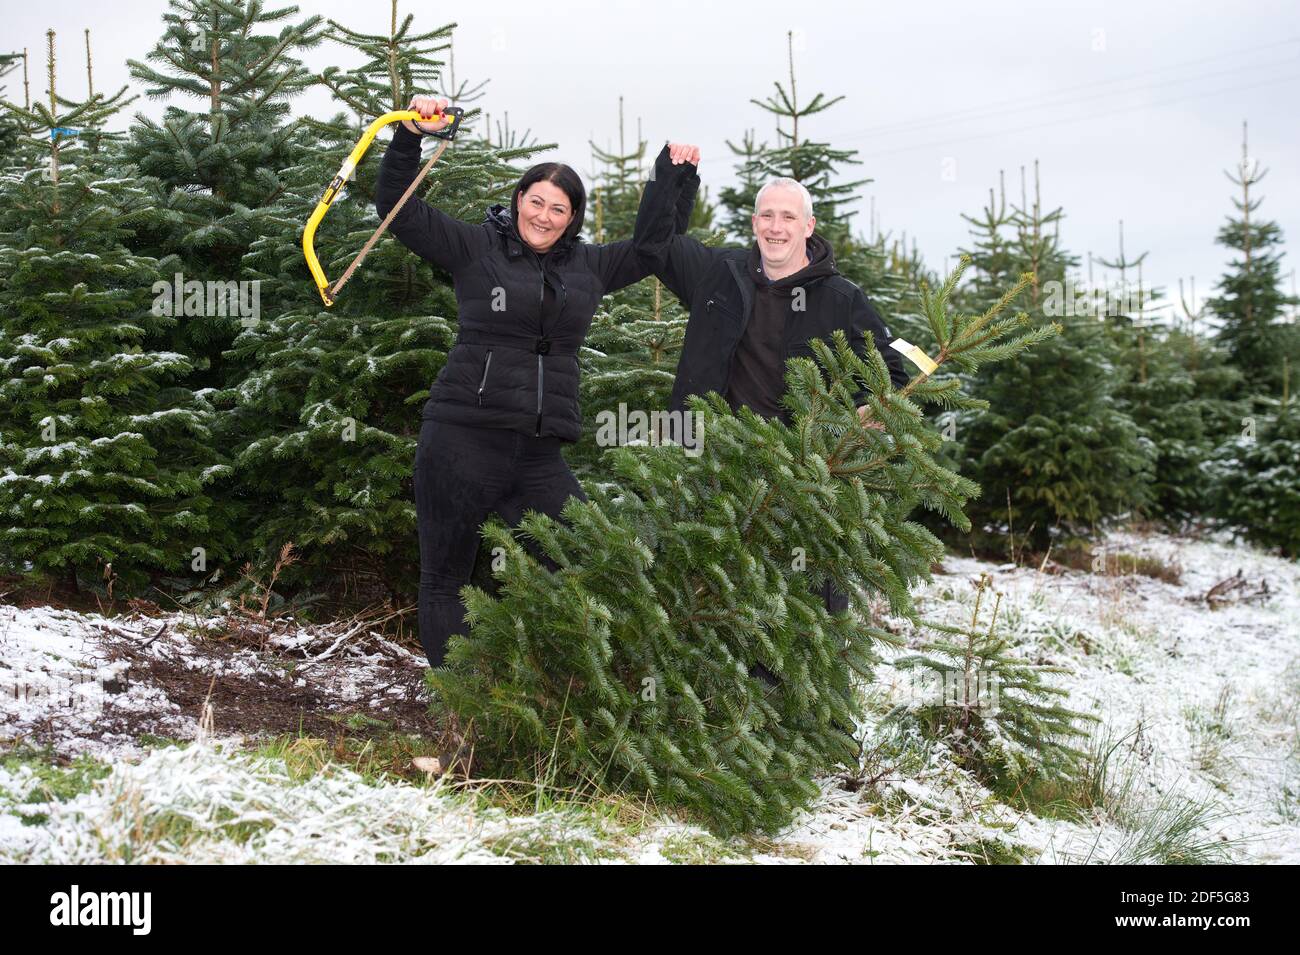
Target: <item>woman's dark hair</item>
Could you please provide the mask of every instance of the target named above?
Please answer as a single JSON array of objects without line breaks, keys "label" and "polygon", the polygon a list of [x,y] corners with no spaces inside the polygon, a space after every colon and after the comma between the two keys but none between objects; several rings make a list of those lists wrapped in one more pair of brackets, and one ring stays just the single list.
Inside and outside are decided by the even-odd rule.
[{"label": "woman's dark hair", "polygon": [[571,167],[563,163],[548,162],[534,165],[525,172],[516,187],[512,197],[511,210],[515,224],[519,221],[518,204],[520,196],[524,195],[538,181],[547,181],[557,186],[566,194],[574,213],[573,218],[561,237],[561,241],[569,242],[575,238],[582,227],[585,219],[585,209],[586,193],[581,179]]}]

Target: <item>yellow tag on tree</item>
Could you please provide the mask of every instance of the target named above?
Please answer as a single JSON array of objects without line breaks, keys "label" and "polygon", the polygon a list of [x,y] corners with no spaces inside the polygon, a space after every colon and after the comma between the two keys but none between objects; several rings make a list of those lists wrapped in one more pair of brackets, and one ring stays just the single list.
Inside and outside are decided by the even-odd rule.
[{"label": "yellow tag on tree", "polygon": [[921,348],[899,337],[890,343],[890,347],[906,356],[911,361],[926,375],[932,374],[938,366]]}]

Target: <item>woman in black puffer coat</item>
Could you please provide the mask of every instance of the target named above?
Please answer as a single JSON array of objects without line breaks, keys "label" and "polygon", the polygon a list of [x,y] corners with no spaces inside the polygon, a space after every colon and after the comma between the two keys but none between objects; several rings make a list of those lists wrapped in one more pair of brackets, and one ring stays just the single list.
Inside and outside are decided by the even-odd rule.
[{"label": "woman in black puffer coat", "polygon": [[[493,205],[482,224],[462,223],[413,196],[390,224],[390,231],[407,247],[451,275],[458,305],[458,336],[424,406],[415,464],[415,488],[421,561],[418,604],[419,636],[431,666],[441,667],[450,635],[463,632],[464,608],[458,592],[471,577],[482,522],[494,511],[513,526],[528,509],[558,517],[567,497],[586,498],[561,454],[562,443],[577,441],[581,432],[578,352],[601,298],[648,275],[634,250],[638,245],[664,239],[658,231],[683,232],[694,196],[662,209],[640,206],[635,239],[594,246],[578,236],[585,215],[585,188],[569,166],[545,162],[528,169],[514,190],[510,209]],[[418,172],[422,132],[437,132],[446,122],[402,122],[383,157],[376,190],[376,210],[382,219],[391,210]],[[443,113],[447,100],[416,96],[409,106],[425,117]],[[690,161],[692,147],[672,146],[674,160]]]}]

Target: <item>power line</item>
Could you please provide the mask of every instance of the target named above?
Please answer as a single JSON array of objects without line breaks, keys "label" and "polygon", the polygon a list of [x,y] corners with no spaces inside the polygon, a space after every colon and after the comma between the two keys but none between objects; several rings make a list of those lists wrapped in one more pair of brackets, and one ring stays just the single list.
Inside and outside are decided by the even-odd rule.
[{"label": "power line", "polygon": [[1287,76],[1214,90],[1174,97],[1163,100],[1127,106],[1083,116],[1069,117],[1005,129],[879,151],[861,154],[861,158],[871,158],[989,138],[1069,123],[1075,123],[1136,110],[1153,108],[1191,99],[1195,99],[1285,82],[1300,80],[1300,73]]},{"label": "power line", "polygon": [[[1192,77],[1180,78],[1115,90],[1104,91],[1081,97],[1072,97],[1056,102],[1043,102],[1037,105],[1004,109],[975,110],[962,114],[955,122],[963,122],[993,118],[1001,114],[1026,112],[1077,105],[1094,100],[1108,98],[1126,94],[1138,93],[1169,86],[1196,82],[1247,71],[1276,66],[1292,66],[1296,61],[1292,59],[1246,65],[1202,74]],[[901,129],[883,135],[896,135],[920,130],[929,127],[949,124],[953,121],[932,120],[919,123],[911,129]],[[838,136],[837,140],[858,138],[851,133],[849,136]]]},{"label": "power line", "polygon": [[[952,120],[973,119],[1005,112],[1027,111],[1048,106],[1066,105],[1065,102],[1049,102],[1067,93],[1125,82],[1135,78],[1196,65],[1207,62],[1300,43],[1300,38],[1291,38],[1279,42],[1191,60],[1123,75],[1117,77],[1064,87],[1046,94],[1036,94],[1008,99],[979,108],[976,112],[963,109],[880,125],[837,135],[836,140],[863,136],[888,135],[944,123]],[[1154,84],[1144,84],[1128,90],[1112,90],[1097,95],[1103,96],[1135,91],[1252,69],[1292,62],[1288,59],[1266,64],[1257,63],[1182,79],[1169,80]]]}]

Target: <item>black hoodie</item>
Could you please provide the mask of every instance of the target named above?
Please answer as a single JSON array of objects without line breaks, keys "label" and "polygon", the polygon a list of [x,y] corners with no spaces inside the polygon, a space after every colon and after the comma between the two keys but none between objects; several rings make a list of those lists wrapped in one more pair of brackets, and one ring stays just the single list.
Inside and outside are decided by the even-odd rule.
[{"label": "black hoodie", "polygon": [[806,290],[811,280],[836,274],[830,245],[815,233],[807,239],[808,265],[797,272],[774,281],[765,276],[757,246],[751,247],[747,269],[755,288],[753,311],[735,351],[726,396],[734,410],[746,405],[761,416],[789,418],[778,402],[785,391],[785,342],[798,337],[800,320],[806,313]]},{"label": "black hoodie", "polygon": [[[734,360],[748,334],[760,293],[754,280],[756,248],[709,247],[678,231],[653,229],[639,220],[634,240],[639,258],[679,298],[690,313],[671,398],[671,410],[684,409],[687,397],[713,392],[734,397],[733,383],[750,407],[772,409],[784,393],[783,374],[772,378],[769,357],[745,358],[749,381],[732,383]],[[779,346],[781,367],[789,357],[816,357],[810,342],[818,338],[829,344],[834,331],[843,331],[853,349],[865,358],[873,348],[882,355],[896,389],[910,380],[899,353],[888,346],[892,335],[862,289],[838,273],[829,254],[823,257],[813,249],[808,268],[775,284],[791,293],[790,311],[779,334],[761,334],[762,342]],[[690,208],[700,181],[694,163],[672,164],[667,147],[663,149],[641,199],[655,207]],[[803,312],[797,311],[794,290],[802,289]],[[814,233],[809,242],[812,247],[825,242]],[[865,388],[855,396],[859,404],[867,400]]]}]

